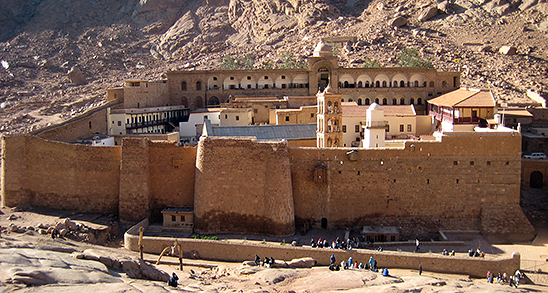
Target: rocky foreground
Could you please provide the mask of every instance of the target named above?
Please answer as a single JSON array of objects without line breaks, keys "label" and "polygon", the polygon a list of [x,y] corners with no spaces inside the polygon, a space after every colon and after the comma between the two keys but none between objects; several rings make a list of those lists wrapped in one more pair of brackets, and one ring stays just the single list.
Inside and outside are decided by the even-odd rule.
[{"label": "rocky foreground", "polygon": [[[166,292],[173,291],[196,292],[431,292],[527,292],[531,290],[544,290],[544,286],[526,284],[517,289],[510,287],[506,284],[487,284],[484,279],[473,280],[465,276],[436,274],[424,271],[420,277],[417,271],[394,269],[389,268],[390,276],[386,277],[368,270],[353,270],[331,271],[326,267],[301,268],[314,262],[309,260],[287,260],[287,267],[302,267],[300,268],[268,268],[252,265],[248,262],[240,263],[230,263],[206,261],[195,259],[185,259],[183,271],[179,271],[178,260],[174,257],[163,257],[161,265],[156,266],[138,259],[138,254],[122,248],[93,245],[86,242],[90,238],[56,238],[28,229],[8,230],[9,223],[22,227],[44,226],[57,227],[60,219],[56,216],[24,211],[13,212],[7,208],[1,208],[0,225],[3,229],[0,241],[0,292]],[[178,288],[169,287],[166,281],[174,271],[180,279]],[[156,262],[158,256],[145,254],[145,260]],[[284,264],[282,260],[277,260],[277,264]]]}]

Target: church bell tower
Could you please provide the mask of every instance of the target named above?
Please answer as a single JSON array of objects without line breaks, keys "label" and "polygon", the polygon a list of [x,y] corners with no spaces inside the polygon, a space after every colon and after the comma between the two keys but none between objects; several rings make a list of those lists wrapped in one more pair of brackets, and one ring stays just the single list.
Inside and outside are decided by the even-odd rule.
[{"label": "church bell tower", "polygon": [[318,108],[317,119],[317,148],[340,147],[342,143],[342,114],[341,101],[342,95],[333,93],[332,88],[328,85],[324,91],[317,93],[317,104]]}]

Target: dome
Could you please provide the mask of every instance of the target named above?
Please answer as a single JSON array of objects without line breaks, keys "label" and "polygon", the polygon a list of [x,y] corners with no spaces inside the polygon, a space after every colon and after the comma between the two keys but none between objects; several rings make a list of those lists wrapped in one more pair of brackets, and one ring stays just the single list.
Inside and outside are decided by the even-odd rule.
[{"label": "dome", "polygon": [[313,56],[316,57],[329,57],[333,56],[333,52],[332,48],[321,41],[320,41],[314,50]]},{"label": "dome", "polygon": [[371,110],[382,110],[379,104],[375,103],[372,103],[368,109]]}]

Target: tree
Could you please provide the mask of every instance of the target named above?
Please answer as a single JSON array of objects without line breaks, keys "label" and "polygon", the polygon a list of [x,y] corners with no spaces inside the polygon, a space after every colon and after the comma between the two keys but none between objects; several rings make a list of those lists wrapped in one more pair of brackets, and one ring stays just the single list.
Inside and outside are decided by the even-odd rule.
[{"label": "tree", "polygon": [[226,55],[219,60],[220,64],[221,62],[220,69],[223,70],[227,70],[246,69],[250,70],[254,68],[255,56],[251,54],[248,54],[243,57],[234,57],[230,55]]},{"label": "tree", "polygon": [[302,60],[299,61],[295,60],[293,53],[286,51],[287,52],[283,53],[281,57],[283,64],[280,68],[283,69],[304,68],[306,68],[308,65],[306,61]]},{"label": "tree", "polygon": [[398,61],[398,65],[401,67],[419,67],[432,68],[434,67],[431,61],[423,59],[421,57],[417,49],[403,49],[397,56]]},{"label": "tree", "polygon": [[365,58],[363,67],[366,68],[376,68],[380,67],[380,63],[377,61],[375,61],[366,56]]}]

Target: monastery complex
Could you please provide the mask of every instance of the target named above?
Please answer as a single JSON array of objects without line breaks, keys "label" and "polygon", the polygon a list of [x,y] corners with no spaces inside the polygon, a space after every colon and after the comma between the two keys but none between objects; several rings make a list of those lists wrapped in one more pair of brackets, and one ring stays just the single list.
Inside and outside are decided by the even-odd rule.
[{"label": "monastery complex", "polygon": [[[396,226],[402,238],[430,235],[440,230],[476,230],[486,235],[500,235],[511,241],[532,240],[536,233],[520,208],[520,191],[522,176],[522,136],[519,130],[507,128],[490,91],[460,88],[460,73],[424,68],[341,68],[330,47],[320,42],[308,62],[308,68],[298,69],[199,71],[174,71],[166,73],[167,79],[158,81],[127,80],[125,87],[109,89],[105,105],[60,125],[41,130],[29,136],[3,136],[2,141],[2,205],[7,206],[29,206],[117,214],[123,222],[136,223],[144,218],[203,234],[233,233],[283,236],[292,235],[304,227],[360,230],[365,226]],[[105,145],[92,146],[103,140]]]}]

